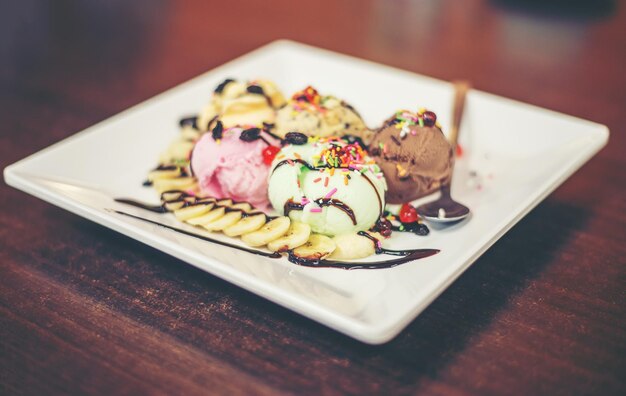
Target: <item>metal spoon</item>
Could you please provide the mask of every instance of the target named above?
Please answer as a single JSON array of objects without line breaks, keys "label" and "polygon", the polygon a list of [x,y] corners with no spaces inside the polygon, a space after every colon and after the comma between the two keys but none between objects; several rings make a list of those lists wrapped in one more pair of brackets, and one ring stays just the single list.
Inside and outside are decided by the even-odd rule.
[{"label": "metal spoon", "polygon": [[[439,198],[432,202],[421,205],[417,209],[418,214],[426,220],[435,223],[448,223],[457,222],[467,217],[470,213],[470,209],[464,205],[453,200],[450,191],[451,179],[449,183],[440,187],[441,194]],[[470,88],[470,84],[466,81],[454,81],[455,95],[453,110],[453,121],[449,139],[453,152],[453,156],[456,151],[459,129],[465,103],[466,94]]]}]

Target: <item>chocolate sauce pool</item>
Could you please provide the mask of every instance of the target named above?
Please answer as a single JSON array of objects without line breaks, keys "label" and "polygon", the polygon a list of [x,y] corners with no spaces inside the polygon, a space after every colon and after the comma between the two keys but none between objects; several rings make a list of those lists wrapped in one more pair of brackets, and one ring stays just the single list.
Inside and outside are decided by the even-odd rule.
[{"label": "chocolate sauce pool", "polygon": [[[381,269],[390,268],[412,261],[428,257],[439,253],[440,251],[436,249],[413,249],[415,250],[397,251],[394,252],[405,252],[407,255],[395,259],[369,262],[353,262],[329,260],[325,259],[319,260],[308,260],[296,256],[291,252],[289,252],[288,260],[295,264],[308,267],[325,268],[335,268],[348,270],[361,269]],[[385,254],[389,251],[385,250]]]}]

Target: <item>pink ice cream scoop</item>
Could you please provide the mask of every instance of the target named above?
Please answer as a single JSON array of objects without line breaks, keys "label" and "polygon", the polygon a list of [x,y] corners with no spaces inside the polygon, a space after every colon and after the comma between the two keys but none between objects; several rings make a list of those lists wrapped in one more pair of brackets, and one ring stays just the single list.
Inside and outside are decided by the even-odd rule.
[{"label": "pink ice cream scoop", "polygon": [[198,180],[200,189],[202,193],[215,198],[230,198],[236,201],[245,201],[260,209],[264,210],[269,207],[268,184],[269,165],[264,163],[263,152],[269,145],[280,147],[280,141],[259,128],[232,127],[217,134],[210,132],[204,134],[196,144],[192,152],[191,161],[192,171]]}]

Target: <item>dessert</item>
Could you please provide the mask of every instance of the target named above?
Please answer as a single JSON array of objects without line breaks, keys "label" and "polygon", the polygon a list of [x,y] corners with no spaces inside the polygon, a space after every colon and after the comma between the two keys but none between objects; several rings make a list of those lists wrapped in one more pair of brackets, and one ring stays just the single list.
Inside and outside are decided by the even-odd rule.
[{"label": "dessert", "polygon": [[333,236],[369,230],[381,216],[385,205],[385,182],[379,168],[358,142],[351,143],[339,137],[308,137],[302,133],[292,132],[287,134],[285,139],[287,143],[278,154],[271,167],[268,191],[272,206],[280,213],[294,220],[309,224],[313,232]]},{"label": "dessert", "polygon": [[226,129],[239,125],[250,125],[261,127],[265,124],[271,124],[275,121],[276,110],[285,104],[285,99],[274,83],[268,80],[258,80],[247,82],[242,82],[231,79],[226,79],[216,87],[210,102],[199,115],[196,126],[202,131],[211,130],[218,118]]},{"label": "dessert", "polygon": [[276,128],[275,133],[282,138],[289,132],[300,132],[312,136],[318,136],[322,137],[352,135],[360,138],[367,142],[370,138],[372,133],[366,126],[361,117],[354,108],[344,101],[329,95],[322,96],[311,85],[303,90],[295,93],[285,106],[278,110],[276,117]]},{"label": "dessert", "polygon": [[380,167],[385,176],[388,188],[386,197],[389,203],[400,204],[408,202],[437,191],[441,186],[450,183],[453,158],[452,148],[446,139],[437,120],[435,113],[422,109],[416,113],[404,110],[396,112],[393,116],[389,118],[375,134],[370,145],[370,153]]},{"label": "dessert", "polygon": [[[160,158],[160,165],[149,173],[146,185],[153,185],[161,197],[161,205],[153,206],[129,199],[116,199],[116,201],[160,213],[171,213],[180,221],[208,232],[224,234],[227,238],[240,238],[244,245],[232,243],[120,211],[118,213],[207,241],[271,258],[278,258],[286,254],[291,262],[306,266],[344,268],[386,268],[435,254],[437,249],[389,250],[380,243],[391,236],[392,231],[406,231],[425,236],[429,231],[410,204],[405,204],[397,217],[385,210],[387,184],[384,176],[390,171],[395,190],[387,193],[390,201],[403,202],[416,195],[427,193],[449,179],[451,152],[439,127],[435,128],[436,116],[430,112],[399,112],[387,121],[377,133],[370,156],[363,142],[371,138],[371,133],[351,106],[333,96],[320,96],[311,86],[297,93],[285,105],[283,96],[273,83],[263,80],[244,83],[228,79],[217,87],[210,103],[198,117],[185,117],[180,123],[181,133]],[[391,255],[380,261],[353,262],[375,254]]]},{"label": "dessert", "polygon": [[221,121],[217,121],[212,131],[203,135],[194,146],[191,156],[191,169],[197,180],[199,189],[202,194],[217,198],[230,198],[236,201],[244,201],[262,209],[267,209],[269,205],[267,193],[268,186],[269,164],[267,157],[267,152],[278,152],[281,142],[265,130],[254,126],[223,128]]}]

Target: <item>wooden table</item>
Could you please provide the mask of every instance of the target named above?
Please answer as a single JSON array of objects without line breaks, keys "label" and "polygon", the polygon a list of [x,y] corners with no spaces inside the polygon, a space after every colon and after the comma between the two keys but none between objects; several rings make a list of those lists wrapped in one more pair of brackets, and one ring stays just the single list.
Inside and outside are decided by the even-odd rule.
[{"label": "wooden table", "polygon": [[0,394],[373,394],[626,394],[626,154],[626,8],[615,1],[598,1],[577,5],[523,7],[519,1],[359,1],[297,2],[293,1],[249,2],[231,0],[217,3],[199,1],[13,2],[0,13],[0,166],[7,165],[236,56],[277,38],[289,38],[444,79],[467,78],[479,89],[607,124],[612,132],[609,145],[500,240],[390,344],[366,346],[142,244],[3,185],[0,198]]}]

